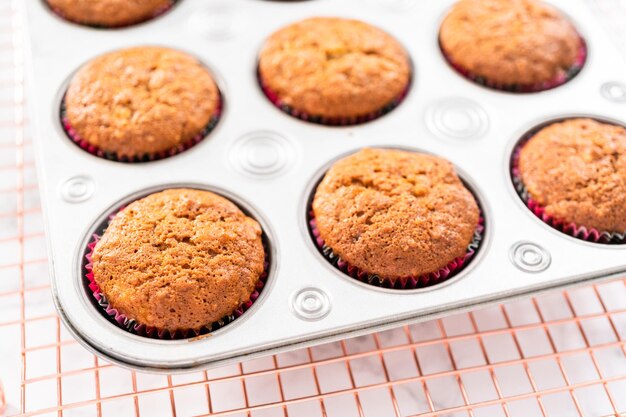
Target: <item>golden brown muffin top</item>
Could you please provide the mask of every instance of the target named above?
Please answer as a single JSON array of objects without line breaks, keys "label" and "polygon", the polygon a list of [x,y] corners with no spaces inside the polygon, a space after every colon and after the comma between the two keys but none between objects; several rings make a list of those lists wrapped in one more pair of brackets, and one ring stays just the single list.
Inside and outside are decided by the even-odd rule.
[{"label": "golden brown muffin top", "polygon": [[416,276],[438,271],[454,259],[465,255],[479,222],[479,209],[474,197],[465,187],[448,161],[434,156],[398,150],[364,149],[337,162],[331,167],[318,187],[314,197],[313,208],[321,238],[334,253],[350,264],[368,273],[389,279]]},{"label": "golden brown muffin top", "polygon": [[106,152],[114,152],[119,157],[135,157],[167,151],[189,142],[206,128],[219,107],[220,102],[219,91],[209,71],[195,58],[183,52],[161,47],[135,47],[105,54],[94,59],[81,68],[71,79],[65,98],[67,117],[72,127],[82,139]]},{"label": "golden brown muffin top", "polygon": [[188,189],[168,189],[133,202],[116,215],[95,248],[92,260],[95,280],[113,308],[142,324],[165,330],[198,330],[227,316],[249,299],[264,269],[264,252],[261,227],[257,222],[247,216],[232,202],[211,192]]},{"label": "golden brown muffin top", "polygon": [[352,118],[377,112],[403,94],[410,81],[410,63],[406,52],[396,39],[385,32],[364,22],[340,18],[323,18],[319,17],[304,20],[285,27],[272,34],[261,51],[259,63],[259,71],[262,82],[286,104],[309,115],[333,118]]},{"label": "golden brown muffin top", "polygon": [[172,6],[174,0],[46,0],[51,7],[65,18],[71,21],[86,25],[109,27],[124,26],[129,25],[147,20],[159,13]]},{"label": "golden brown muffin top", "polygon": [[440,31],[440,40],[442,48],[452,61],[474,75],[483,77],[492,83],[503,85],[534,85],[552,81],[565,74],[576,62],[581,46],[581,39],[574,26],[557,9],[537,0],[461,0],[455,5],[442,24]]},{"label": "golden brown muffin top", "polygon": [[626,232],[626,129],[615,125],[603,123],[589,119],[572,119],[552,124],[544,128],[531,138],[521,149],[519,160],[519,168],[522,181],[530,196],[545,208],[546,212],[556,218],[582,226],[595,228],[602,232]]}]

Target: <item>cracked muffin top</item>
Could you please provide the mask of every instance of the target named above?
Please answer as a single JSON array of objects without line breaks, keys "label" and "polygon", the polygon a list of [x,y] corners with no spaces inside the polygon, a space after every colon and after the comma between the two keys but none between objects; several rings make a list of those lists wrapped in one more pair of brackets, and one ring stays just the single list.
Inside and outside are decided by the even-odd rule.
[{"label": "cracked muffin top", "polygon": [[70,21],[85,25],[104,27],[116,27],[125,26],[146,21],[163,12],[173,5],[174,0],[46,0],[49,5],[53,10],[64,18]]},{"label": "cracked muffin top", "polygon": [[623,127],[587,119],[571,119],[561,122],[552,124],[539,131],[522,147],[519,157],[519,172],[523,183],[530,197],[537,201],[549,215],[566,222],[596,229],[601,232],[626,233],[626,131]]},{"label": "cracked muffin top", "polygon": [[277,31],[268,39],[261,52],[259,62],[259,75],[264,87],[276,95],[282,104],[309,115],[330,118],[354,118],[376,113],[402,96],[409,84],[411,75],[410,63],[407,53],[397,40],[385,32],[364,22],[340,18],[318,18],[308,19],[292,24]]},{"label": "cracked muffin top", "polygon": [[248,217],[232,202],[211,192],[188,189],[169,189],[133,202],[116,214],[96,246],[92,257],[94,278],[112,307],[139,323],[162,330],[198,330],[231,314],[242,304],[248,301],[264,269],[264,252],[261,227],[256,221]]},{"label": "cracked muffin top", "polygon": [[582,46],[582,39],[570,21],[554,8],[538,0],[461,0],[452,9],[442,24],[440,31],[440,44],[448,59],[474,76],[486,79],[488,83],[509,86],[517,85],[528,86],[554,82],[565,75],[577,62]]},{"label": "cracked muffin top", "polygon": [[80,138],[103,151],[116,154],[118,158],[128,157],[133,158],[172,150],[190,142],[205,130],[218,110],[220,103],[219,90],[210,73],[197,59],[183,52],[161,47],[135,47],[105,54],[94,59],[81,68],[71,79],[65,98],[66,116],[72,128]]},{"label": "cracked muffin top", "polygon": [[349,264],[369,273],[393,280],[406,277],[416,277],[438,271],[454,260],[466,254],[479,222],[479,208],[473,195],[463,184],[448,161],[434,156],[406,151],[382,149],[364,149],[337,162],[328,171],[316,190],[313,202],[313,210],[320,236],[331,250]]}]

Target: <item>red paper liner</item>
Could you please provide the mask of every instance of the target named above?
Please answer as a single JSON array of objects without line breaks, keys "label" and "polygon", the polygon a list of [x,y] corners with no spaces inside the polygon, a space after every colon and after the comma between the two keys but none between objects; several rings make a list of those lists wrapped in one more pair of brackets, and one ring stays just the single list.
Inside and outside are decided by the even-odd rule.
[{"label": "red paper liner", "polygon": [[118,162],[133,163],[149,162],[167,158],[183,152],[198,144],[208,136],[218,124],[222,113],[223,101],[220,93],[218,105],[214,113],[206,127],[189,141],[169,150],[151,154],[149,153],[131,158],[125,157],[120,157],[114,152],[106,152],[81,137],[73,128],[66,114],[65,96],[61,102],[60,113],[61,123],[66,134],[78,147],[95,156],[109,160]]},{"label": "red paper liner", "polygon": [[394,279],[382,277],[376,274],[371,274],[356,267],[343,260],[333,252],[331,248],[325,244],[325,241],[321,238],[313,211],[309,210],[309,230],[316,246],[325,259],[339,270],[350,277],[364,283],[378,287],[402,290],[409,290],[433,286],[441,283],[453,277],[463,270],[470,262],[479,249],[483,238],[485,228],[484,223],[484,219],[481,214],[472,241],[468,246],[466,254],[451,261],[446,266],[435,272],[416,276]]},{"label": "red paper liner", "polygon": [[310,114],[303,112],[284,103],[280,98],[278,94],[269,88],[257,70],[257,78],[260,86],[264,94],[273,105],[282,111],[294,117],[307,122],[329,126],[348,126],[360,124],[368,122],[383,116],[390,112],[397,107],[403,102],[407,95],[411,85],[410,79],[405,88],[400,95],[377,111],[364,115],[353,117],[336,118]]},{"label": "red paper liner", "polygon": [[473,73],[454,61],[439,43],[441,51],[449,65],[465,78],[482,86],[497,90],[520,93],[531,93],[544,91],[556,88],[567,83],[578,75],[586,63],[588,51],[586,43],[584,39],[580,38],[581,43],[575,63],[564,73],[558,76],[553,80],[546,82],[534,84],[503,84],[492,82],[486,78]]},{"label": "red paper liner", "polygon": [[178,330],[173,333],[165,329],[160,329],[142,324],[126,316],[111,306],[95,280],[93,270],[92,258],[94,249],[108,225],[115,215],[125,208],[121,207],[116,213],[111,215],[105,225],[98,233],[94,233],[88,244],[84,258],[83,269],[84,282],[104,316],[119,327],[131,333],[145,337],[168,340],[184,339],[204,335],[215,331],[233,322],[251,308],[254,303],[259,297],[266,284],[270,264],[269,253],[266,242],[263,243],[265,254],[264,270],[256,284],[255,288],[248,301],[239,306],[233,313],[224,317],[218,321],[207,325],[198,330]]},{"label": "red paper liner", "polygon": [[171,0],[169,5],[155,11],[152,15],[142,19],[129,23],[122,24],[116,25],[99,25],[89,24],[76,19],[72,19],[67,16],[59,9],[51,6],[47,0],[41,0],[44,1],[50,10],[56,15],[65,21],[83,26],[98,29],[118,29],[132,26],[147,22],[160,16],[171,10],[174,6],[179,0]]},{"label": "red paper liner", "polygon": [[548,214],[543,206],[531,197],[524,184],[519,169],[519,161],[521,150],[524,146],[537,132],[535,131],[525,136],[518,144],[515,148],[511,160],[511,173],[513,185],[521,199],[533,214],[546,224],[559,231],[575,238],[594,243],[607,244],[622,244],[626,243],[626,232],[622,233],[601,231],[595,228],[583,226]]}]

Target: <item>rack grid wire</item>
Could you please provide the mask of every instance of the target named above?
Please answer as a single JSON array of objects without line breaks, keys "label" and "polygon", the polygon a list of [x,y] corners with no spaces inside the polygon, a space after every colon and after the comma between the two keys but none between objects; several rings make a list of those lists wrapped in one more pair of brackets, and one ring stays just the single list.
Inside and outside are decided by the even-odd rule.
[{"label": "rack grid wire", "polygon": [[[126,371],[87,353],[66,331],[54,311],[49,284],[42,215],[39,203],[32,144],[25,108],[23,54],[22,0],[0,0],[0,416],[208,416],[268,417],[308,416],[339,417],[433,416],[444,417],[539,416],[626,416],[626,279],[541,296],[379,333],[187,375],[158,376]],[[598,18],[604,18],[626,56],[626,0],[588,1]]]}]

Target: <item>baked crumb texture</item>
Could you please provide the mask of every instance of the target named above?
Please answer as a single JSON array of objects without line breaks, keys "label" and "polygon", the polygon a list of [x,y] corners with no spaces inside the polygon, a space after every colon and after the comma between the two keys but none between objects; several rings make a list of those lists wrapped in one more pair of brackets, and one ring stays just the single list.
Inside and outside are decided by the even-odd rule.
[{"label": "baked crumb texture", "polygon": [[147,21],[159,16],[169,10],[175,4],[177,0],[46,0],[51,10],[60,17],[68,21],[82,25],[98,28],[119,28],[129,26]]},{"label": "baked crumb texture", "polygon": [[516,92],[536,92],[555,88],[574,78],[584,66],[588,54],[585,42],[572,23],[556,9],[538,0],[462,0],[455,4],[441,25],[439,39],[441,49],[449,64],[465,77],[479,84],[495,89]]},{"label": "baked crumb texture", "polygon": [[112,216],[109,223],[90,241],[85,264],[86,282],[98,303],[109,317],[125,329],[140,335],[163,338],[193,337],[213,331],[224,326],[243,314],[258,297],[267,277],[268,257],[260,225],[227,199],[211,192],[191,189],[170,189],[147,196],[128,205]]},{"label": "baked crumb texture", "polygon": [[119,50],[102,55],[87,63],[72,77],[62,103],[61,120],[68,135],[78,146],[95,155],[112,160],[126,162],[139,162],[157,160],[177,154],[193,146],[205,138],[219,121],[222,105],[222,98],[218,87],[208,69],[193,56],[169,48],[146,46]]},{"label": "baked crumb texture", "polygon": [[406,151],[383,149],[364,149],[337,162],[328,171],[316,189],[309,214],[310,231],[318,247],[326,259],[343,272],[361,281],[378,286],[401,289],[412,289],[436,284],[455,275],[468,263],[478,250],[484,231],[484,223],[479,206],[474,196],[464,185],[449,162],[434,156]]},{"label": "baked crumb texture", "polygon": [[620,126],[586,118],[576,118],[553,123],[529,134],[519,142],[512,157],[512,178],[519,195],[532,212],[552,227],[575,237],[593,242],[619,244],[624,244],[626,228],[626,129]]},{"label": "baked crumb texture", "polygon": [[389,112],[401,102],[407,93],[411,82],[411,65],[407,52],[397,40],[382,30],[360,21],[340,18],[318,18],[304,20],[282,28],[269,37],[261,51],[258,66],[258,78],[264,92],[272,103],[288,114],[306,121],[329,125],[351,125],[371,120]]}]

